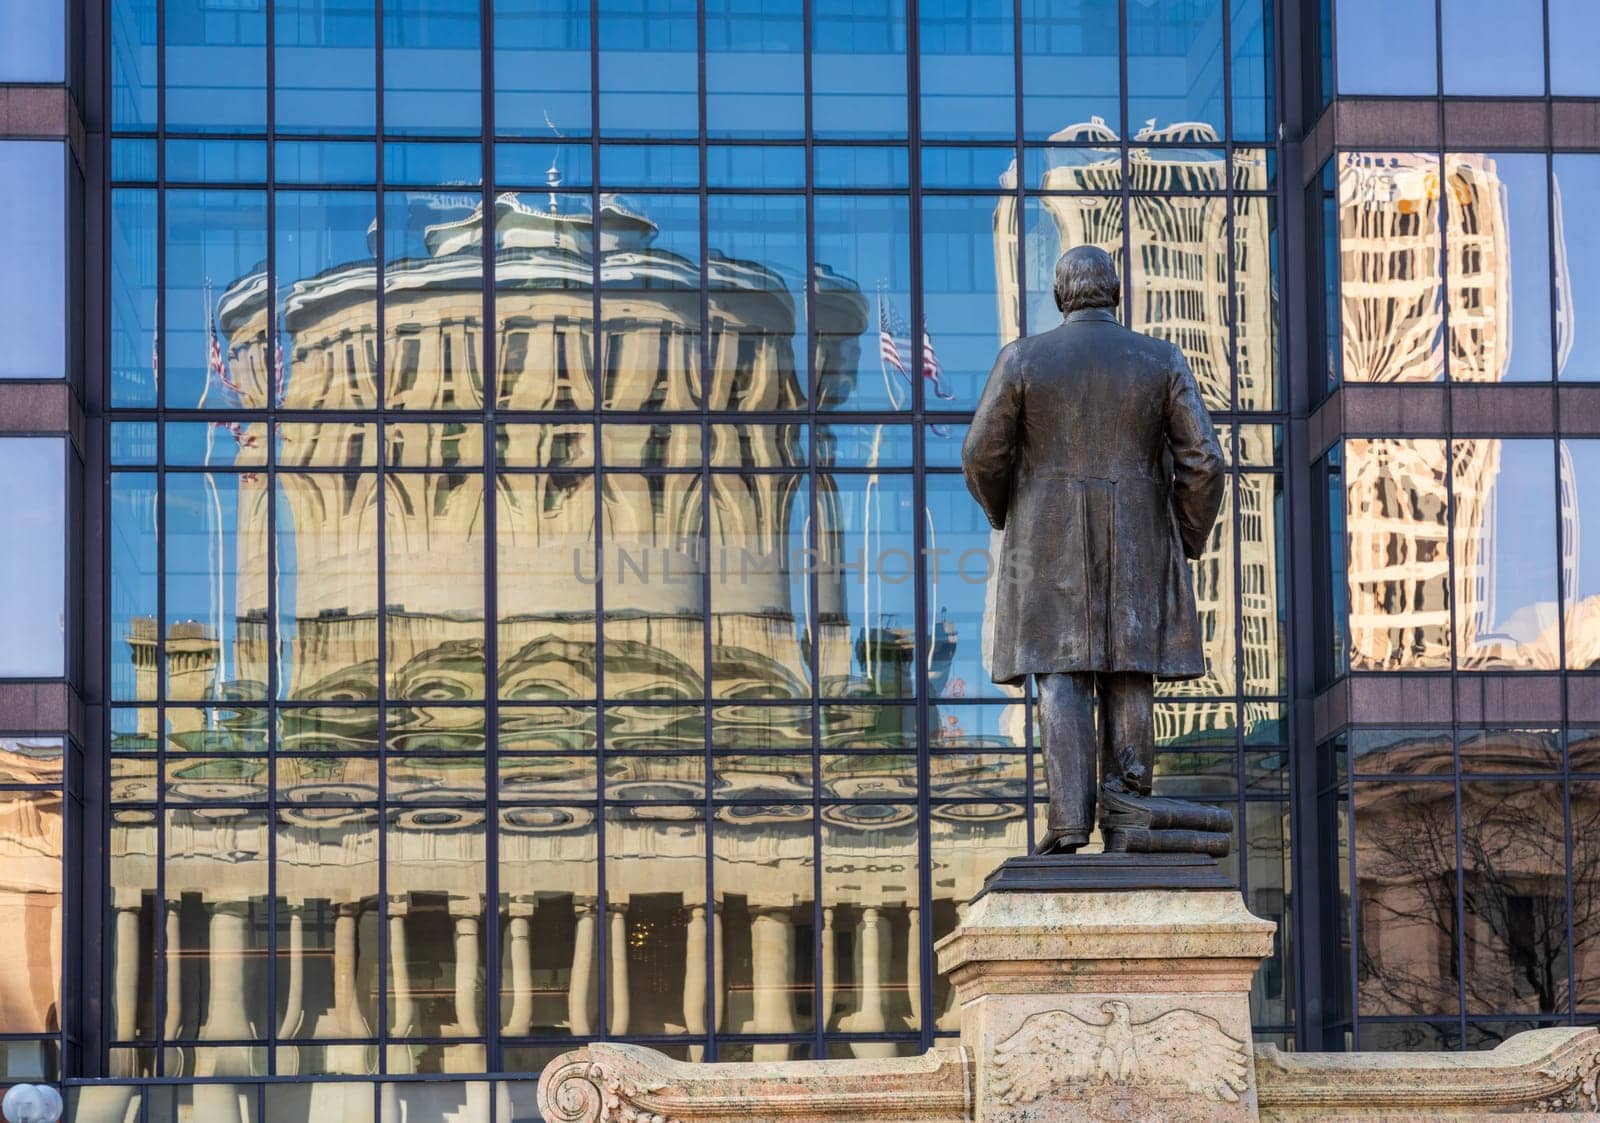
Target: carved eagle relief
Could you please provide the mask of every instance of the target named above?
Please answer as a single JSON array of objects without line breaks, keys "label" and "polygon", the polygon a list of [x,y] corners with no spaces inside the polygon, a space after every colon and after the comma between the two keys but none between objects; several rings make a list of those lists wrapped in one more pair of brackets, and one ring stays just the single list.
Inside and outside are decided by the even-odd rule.
[{"label": "carved eagle relief", "polygon": [[1065,1011],[1048,1011],[1032,1015],[995,1047],[993,1089],[1000,1103],[1032,1103],[1068,1084],[1104,1084],[1128,1086],[1171,1085],[1233,1104],[1248,1087],[1250,1057],[1243,1043],[1225,1032],[1214,1018],[1186,1009],[1173,1010],[1136,1024],[1131,1021],[1129,1004],[1115,1000],[1102,1003],[1099,1009],[1109,1017],[1103,1022],[1091,1022]]}]

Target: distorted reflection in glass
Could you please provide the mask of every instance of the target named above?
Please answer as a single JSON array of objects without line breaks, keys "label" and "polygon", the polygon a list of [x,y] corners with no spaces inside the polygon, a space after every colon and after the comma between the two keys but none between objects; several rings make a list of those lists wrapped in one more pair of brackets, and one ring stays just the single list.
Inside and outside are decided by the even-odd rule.
[{"label": "distorted reflection in glass", "polygon": [[[1120,25],[1118,0],[1021,0],[1021,26],[1024,134],[1030,139],[1044,139],[1077,122],[1111,123],[1112,128],[1120,127]],[[1072,58],[1072,66],[1062,65],[1062,58]]]},{"label": "distorted reflection in glass", "polygon": [[1271,695],[1287,693],[1287,599],[1285,593],[1285,532],[1283,482],[1279,476],[1262,473],[1241,473],[1237,481],[1237,498],[1240,507],[1238,549],[1241,582],[1237,607],[1241,628],[1242,691],[1251,695]]},{"label": "distorted reflection in glass", "polygon": [[385,526],[384,536],[386,652],[389,693],[394,698],[442,700],[481,698],[484,690],[484,604],[483,477],[475,472],[390,474],[384,478]]},{"label": "distorted reflection in glass", "polygon": [[597,858],[598,832],[592,807],[539,806],[535,807],[501,807],[499,825],[501,955],[498,1011],[504,1035],[518,1037],[536,1034],[587,1035],[598,1031]]},{"label": "distorted reflection in glass", "polygon": [[1553,156],[1553,207],[1558,308],[1556,346],[1558,378],[1581,380],[1600,380],[1600,343],[1592,332],[1578,330],[1578,325],[1594,323],[1600,315],[1600,256],[1584,251],[1600,239],[1600,208],[1595,205],[1600,198],[1600,154],[1559,153]]},{"label": "distorted reflection in glass", "polygon": [[605,1025],[609,1034],[686,1034],[685,1013],[689,963],[699,968],[705,963],[706,845],[706,831],[702,807],[653,804],[638,806],[610,806],[605,811],[607,962],[608,1003]]},{"label": "distorted reflection in glass", "polygon": [[1443,93],[1488,96],[1539,95],[1545,92],[1544,21],[1544,0],[1453,0],[1442,8],[1443,20],[1441,30]]},{"label": "distorted reflection in glass", "polygon": [[[267,602],[267,509],[270,499],[263,478],[257,473],[176,473],[166,476],[165,679],[168,698],[181,701],[264,697],[268,678]],[[222,433],[216,440],[231,441],[235,435],[220,422],[210,427]]]},{"label": "distorted reflection in glass", "polygon": [[[1026,300],[1025,319],[1028,334],[1036,335],[1060,325],[1063,317],[1053,298],[1053,265],[1064,252],[1081,245],[1093,245],[1107,251],[1124,274],[1122,199],[1114,196],[1030,196],[1025,203],[1024,255]],[[1014,204],[1009,198],[1002,198],[997,209],[997,218]]]},{"label": "distorted reflection in glass", "polygon": [[743,137],[798,138],[803,134],[805,111],[804,86],[804,6],[800,0],[762,0],[754,5],[730,0],[714,0],[704,6],[706,134],[713,137]]},{"label": "distorted reflection in glass", "polygon": [[1448,507],[1446,441],[1431,439],[1351,439],[1345,442],[1344,496],[1349,596],[1350,669],[1356,671],[1394,669],[1449,669],[1451,656],[1451,581],[1446,519]]},{"label": "distorted reflection in glass", "polygon": [[[280,192],[276,193],[276,273],[278,352],[256,360],[272,368],[273,401],[282,407],[300,409],[328,408],[363,410],[377,406],[377,358],[376,265],[372,241],[377,201],[373,192]],[[265,335],[265,302],[256,293],[249,302],[247,339]],[[282,462],[299,465],[326,463],[331,459],[325,447],[319,457]]]},{"label": "distorted reflection in glass", "polygon": [[8,1034],[53,1033],[61,1027],[63,846],[62,796],[56,791],[0,791],[0,912],[0,924],[21,944],[0,968],[0,1023]]},{"label": "distorted reflection in glass", "polygon": [[715,410],[764,410],[804,408],[807,392],[808,373],[804,284],[806,261],[804,198],[797,196],[713,195],[707,201],[709,364],[708,405]]},{"label": "distorted reflection in glass", "polygon": [[590,95],[590,0],[499,0],[492,7],[493,20],[495,131],[500,136],[551,136],[553,132],[580,138],[591,132]]},{"label": "distorted reflection in glass", "polygon": [[[805,553],[810,491],[803,476],[788,473],[747,471],[742,473],[712,473],[707,547],[711,558],[711,601],[710,606],[712,695],[718,698],[765,698],[808,697],[812,691],[806,636],[811,574]],[[775,461],[779,432],[769,426],[750,426],[746,454],[756,468]]]},{"label": "distorted reflection in glass", "polygon": [[163,675],[158,663],[158,487],[155,473],[119,472],[112,475],[110,485],[110,602],[111,696],[118,700],[154,701]]},{"label": "distorted reflection in glass", "polygon": [[1357,890],[1357,995],[1359,1015],[1452,1014],[1459,1010],[1458,982],[1460,969],[1457,915],[1456,823],[1454,786],[1448,782],[1386,781],[1353,784]]},{"label": "distorted reflection in glass", "polygon": [[[377,506],[378,476],[348,470],[340,473],[280,473],[276,475],[276,656],[279,698],[313,700],[369,700],[377,697],[377,575],[373,560],[378,551]],[[337,453],[362,442],[361,427],[337,422],[315,438],[313,446]],[[316,456],[314,449],[298,447],[289,451]]]},{"label": "distorted reflection in glass", "polygon": [[[1236,621],[1240,611],[1235,570],[1236,547],[1233,512],[1237,495],[1236,477],[1229,477],[1220,509],[1201,559],[1189,561],[1206,669],[1204,674],[1193,679],[1157,680],[1156,693],[1165,698],[1185,698],[1235,694],[1238,690]],[[1264,606],[1256,605],[1247,614],[1259,614]],[[1181,739],[1182,733],[1173,733],[1174,738]]]},{"label": "distorted reflection in glass", "polygon": [[[973,804],[934,804],[930,810],[929,860],[932,886],[928,920],[933,944],[947,935],[960,924],[987,875],[1008,858],[1027,852],[1028,842],[1024,808],[1020,803],[977,803]],[[959,1030],[960,1012],[956,994],[946,974],[934,970],[931,1019],[937,1032]]]},{"label": "distorted reflection in glass", "polygon": [[[162,1036],[236,1041],[265,1037],[268,1022],[266,963],[269,829],[265,811],[201,808],[166,811],[166,859],[164,864],[166,905],[165,1018]],[[261,1059],[248,1047],[232,1046],[204,1052],[199,1076],[259,1072]]]},{"label": "distorted reflection in glass", "polygon": [[[712,1000],[718,1030],[725,1033],[791,1035],[813,1029],[814,853],[812,807],[794,804],[751,804],[720,807],[714,820],[712,877],[716,893],[715,942],[711,967]],[[703,1033],[706,1025],[705,945],[695,935],[704,918],[691,909],[689,959],[683,995],[685,1022],[690,1033]],[[796,1055],[789,1044],[754,1045],[753,1060],[787,1060]]]},{"label": "distorted reflection in glass", "polygon": [[[1573,985],[1576,1009],[1580,1016],[1593,1014],[1600,1006],[1600,892],[1596,892],[1600,884],[1600,784],[1593,780],[1574,781],[1569,784],[1570,860],[1569,874],[1572,888],[1572,943],[1575,974]],[[1587,755],[1589,771],[1593,771],[1594,754],[1591,750]],[[1592,737],[1593,731],[1583,731]],[[1574,752],[1574,771],[1577,766]]]},{"label": "distorted reflection in glass", "polygon": [[[816,370],[818,404],[824,408],[911,409],[916,352],[926,346],[926,323],[920,329],[910,323],[910,229],[908,199],[898,196],[847,197],[827,196],[814,199],[815,248]],[[925,360],[922,377],[931,385]],[[925,400],[936,400],[936,392],[925,394]]]},{"label": "distorted reflection in glass", "polygon": [[1566,641],[1566,667],[1580,671],[1600,663],[1600,550],[1584,551],[1586,527],[1600,527],[1600,489],[1589,482],[1600,479],[1600,440],[1563,440],[1558,442],[1559,469],[1557,514],[1560,528],[1560,579]]},{"label": "distorted reflection in glass", "polygon": [[970,140],[1008,140],[1015,137],[1015,57],[1013,5],[998,0],[937,0],[919,5],[920,117],[921,132],[924,138]]},{"label": "distorted reflection in glass", "polygon": [[[919,1030],[922,1021],[921,966],[924,944],[918,889],[919,867],[915,807],[911,805],[856,803],[823,806],[822,817],[822,883],[821,978],[826,1031],[868,1035]],[[849,1049],[856,1058],[892,1056],[892,1044],[851,1041]]]},{"label": "distorted reflection in glass", "polygon": [[1272,955],[1253,976],[1250,999],[1252,1024],[1287,1025],[1293,1021],[1294,997],[1292,941],[1294,928],[1291,914],[1290,879],[1291,860],[1289,812],[1286,803],[1251,799],[1243,804],[1243,828],[1239,833],[1245,849],[1241,856],[1247,882],[1246,903],[1253,915],[1277,924]]},{"label": "distorted reflection in glass", "polygon": [[496,557],[500,697],[522,701],[594,698],[596,670],[595,631],[595,483],[592,474],[504,474],[497,476]]},{"label": "distorted reflection in glass", "polygon": [[160,346],[165,401],[168,408],[262,408],[267,405],[271,382],[265,358],[265,323],[259,312],[266,256],[266,195],[261,191],[212,190],[172,190],[165,193],[165,289],[161,303],[164,325]]},{"label": "distorted reflection in glass", "polygon": [[115,407],[153,407],[156,403],[158,382],[156,334],[159,309],[157,225],[158,197],[155,191],[124,189],[111,191],[110,230],[110,402]]},{"label": "distorted reflection in glass", "polygon": [[593,0],[598,5],[600,128],[606,135],[638,137],[693,137],[697,133],[698,47],[697,9],[694,0]]},{"label": "distorted reflection in glass", "polygon": [[392,408],[435,409],[479,408],[482,404],[483,381],[480,366],[482,312],[482,197],[469,193],[447,195],[412,192],[390,192],[384,198],[384,369],[386,403]]},{"label": "distorted reflection in glass", "polygon": [[1238,410],[1273,410],[1280,407],[1278,337],[1278,277],[1276,199],[1239,195],[1233,201],[1233,285],[1235,305],[1232,318],[1234,334],[1234,381]]},{"label": "distorted reflection in glass", "polygon": [[918,691],[915,652],[914,510],[912,479],[909,474],[857,474],[832,473],[818,477],[818,559],[816,619],[820,694],[829,697],[915,697]]},{"label": "distorted reflection in glass", "polygon": [[907,31],[905,0],[812,0],[811,54],[812,128],[815,136],[833,138],[904,138],[907,131],[906,61]]},{"label": "distorted reflection in glass", "polygon": [[633,410],[683,410],[697,408],[701,402],[700,331],[700,221],[698,200],[692,196],[658,195],[636,201],[618,196],[603,197],[600,223],[604,250],[601,263],[601,401],[606,408]]},{"label": "distorted reflection in glass", "polygon": [[1508,774],[1559,773],[1562,765],[1560,729],[1555,728],[1495,728],[1482,730],[1461,729],[1459,736],[1460,769],[1465,774]]},{"label": "distorted reflection in glass", "polygon": [[[377,1036],[378,948],[382,930],[378,913],[378,816],[376,811],[320,807],[277,812],[276,865],[276,1021],[278,1037],[331,1040]],[[310,1071],[359,1074],[376,1072],[376,1046],[336,1045],[314,1054],[318,1066]],[[278,1071],[308,1071],[299,1066],[301,1049],[289,1044],[278,1048]]]},{"label": "distorted reflection in glass", "polygon": [[1217,136],[1225,132],[1224,89],[1226,59],[1213,47],[1222,40],[1224,0],[1193,0],[1175,8],[1164,5],[1132,4],[1127,9],[1127,70],[1129,122],[1155,123],[1158,127],[1176,123],[1207,124]]},{"label": "distorted reflection in glass", "polygon": [[[485,813],[475,808],[419,807],[388,810],[386,823],[387,1006],[392,1037],[482,1039],[484,1032]],[[388,1072],[484,1071],[483,1045],[466,1043],[439,1045],[390,1045],[386,1065]]]},{"label": "distorted reflection in glass", "polygon": [[987,669],[987,650],[993,580],[999,539],[971,498],[960,475],[931,473],[926,477],[927,530],[926,593],[931,631],[927,687],[931,698],[955,700],[1021,693],[1019,688],[993,685]]},{"label": "distorted reflection in glass", "polygon": [[120,130],[156,129],[159,114],[161,62],[159,49],[161,21],[158,17],[158,0],[114,0],[106,26],[112,49],[108,51],[111,117],[114,127]]},{"label": "distorted reflection in glass", "polygon": [[267,35],[266,8],[234,4],[221,9],[206,0],[166,0],[162,12],[164,53],[161,80],[164,96],[164,123],[169,130],[181,132],[263,132],[266,125]]},{"label": "distorted reflection in glass", "polygon": [[590,582],[596,577],[593,565],[600,565],[605,591],[603,628],[606,693],[613,698],[702,698],[705,684],[705,630],[708,624],[703,577],[705,561],[700,541],[703,522],[701,480],[697,475],[606,473],[602,480],[602,522],[599,558],[583,570]]},{"label": "distorted reflection in glass", "polygon": [[[1457,657],[1461,669],[1559,668],[1558,580],[1567,581],[1564,571],[1558,578],[1554,464],[1549,440],[1456,439],[1452,444],[1453,480],[1453,538],[1455,554]],[[1562,562],[1561,572],[1576,562]]]},{"label": "distorted reflection in glass", "polygon": [[385,132],[431,135],[472,135],[480,129],[481,95],[480,5],[474,0],[383,0],[383,127]]},{"label": "distorted reflection in glass", "polygon": [[1445,291],[1441,276],[1440,177],[1438,157],[1421,153],[1348,153],[1341,154],[1338,174],[1341,331],[1343,343],[1343,378],[1349,382],[1437,381],[1443,374],[1443,324]]},{"label": "distorted reflection in glass", "polygon": [[[547,193],[500,194],[495,207],[495,313],[498,323],[497,395],[500,408],[544,410],[593,408],[593,259],[595,235],[590,198],[585,195],[554,191]],[[552,162],[551,176],[559,182],[560,166]]]},{"label": "distorted reflection in glass", "polygon": [[340,0],[335,7],[316,0],[277,0],[273,13],[275,129],[280,132],[333,133],[369,133],[374,129],[376,105],[375,81],[376,43],[375,0]]},{"label": "distorted reflection in glass", "polygon": [[977,400],[999,348],[1017,338],[1021,331],[1021,294],[1019,286],[1015,198],[930,196],[923,199],[922,228],[923,309],[928,331],[924,344],[924,408],[934,410],[971,408]]},{"label": "distorted reflection in glass", "polygon": [[[1450,378],[1457,381],[1503,381],[1548,380],[1551,375],[1551,324],[1548,180],[1544,154],[1454,154],[1446,158],[1449,185],[1446,258],[1449,298]],[[1570,317],[1563,301],[1561,315]]]}]

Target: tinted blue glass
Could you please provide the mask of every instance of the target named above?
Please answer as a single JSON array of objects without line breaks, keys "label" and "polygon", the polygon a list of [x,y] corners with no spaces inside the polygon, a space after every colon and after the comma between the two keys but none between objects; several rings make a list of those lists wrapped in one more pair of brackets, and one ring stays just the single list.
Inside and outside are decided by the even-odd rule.
[{"label": "tinted blue glass", "polygon": [[1544,55],[1543,0],[1450,0],[1442,9],[1443,84],[1445,94],[1511,95],[1544,93]]},{"label": "tinted blue glass", "polygon": [[1555,154],[1553,168],[1556,242],[1557,376],[1571,380],[1600,381],[1600,339],[1594,331],[1584,330],[1584,325],[1600,323],[1600,256],[1593,248],[1600,245],[1600,154]]},{"label": "tinted blue glass", "polygon": [[510,136],[549,136],[552,127],[565,136],[583,137],[591,131],[590,90],[590,4],[585,0],[501,0],[493,5],[495,120],[496,134]]},{"label": "tinted blue glass", "polygon": [[1460,307],[1453,305],[1449,319],[1451,378],[1460,381],[1548,380],[1551,376],[1549,216],[1546,158],[1543,154],[1455,154],[1446,157],[1450,186],[1446,271],[1450,291],[1464,296]]},{"label": "tinted blue glass", "polygon": [[[984,663],[985,605],[991,565],[991,534],[988,522],[970,498],[961,475],[954,473],[929,473],[925,484],[929,527],[926,572],[929,619],[937,621],[947,634],[934,640],[954,641],[942,674],[930,676],[930,689],[945,688],[940,692],[946,696],[981,697],[1006,694],[1007,688],[994,685]],[[950,443],[930,434],[929,445]]]},{"label": "tinted blue glass", "polygon": [[[180,661],[167,663],[167,694],[208,699],[261,697],[265,695],[264,668],[254,645],[239,644],[239,631],[248,625],[248,613],[265,609],[264,575],[258,571],[265,557],[265,542],[252,540],[265,532],[264,506],[267,496],[263,477],[232,472],[167,474],[164,487],[166,552],[163,579],[166,634],[170,637],[201,635],[214,642],[217,658],[198,675]],[[207,424],[212,450],[234,442],[227,428]]]},{"label": "tinted blue glass", "polygon": [[[278,302],[276,327],[282,360],[273,370],[277,404],[296,409],[330,408],[369,409],[376,405],[376,272],[371,243],[376,216],[376,195],[363,191],[281,191],[276,194],[275,277],[273,287]],[[336,313],[341,330],[330,339],[329,323]]]},{"label": "tinted blue glass", "polygon": [[1596,65],[1594,45],[1600,38],[1600,9],[1590,0],[1549,0],[1549,36],[1550,93],[1558,95],[1600,96],[1600,66]]},{"label": "tinted blue glass", "polygon": [[803,409],[807,383],[805,300],[806,251],[805,202],[802,196],[710,196],[707,209],[708,281],[710,288],[711,409]]},{"label": "tinted blue glass", "polygon": [[927,330],[925,366],[931,353],[938,371],[925,384],[924,406],[930,409],[973,409],[999,348],[1020,335],[1020,298],[1016,228],[1017,201],[1014,196],[931,196],[923,199],[923,306]]},{"label": "tinted blue glass", "polygon": [[699,149],[689,145],[651,145],[617,144],[603,146],[600,154],[601,180],[606,187],[696,187],[699,182]]},{"label": "tinted blue glass", "polygon": [[910,468],[913,460],[913,428],[909,424],[821,424],[815,429],[816,461],[819,467],[865,467]]},{"label": "tinted blue glass", "polygon": [[114,422],[111,426],[111,458],[113,466],[153,466],[156,462],[156,426],[154,422],[136,421],[132,422]]},{"label": "tinted blue glass", "polygon": [[929,0],[919,6],[921,126],[924,137],[959,139],[1009,139],[1016,135],[1016,122],[1013,6],[1010,0]]},{"label": "tinted blue glass", "polygon": [[706,126],[708,135],[718,137],[785,138],[802,136],[804,125],[804,22],[802,0],[705,0],[706,67]]},{"label": "tinted blue glass", "polygon": [[111,401],[115,406],[152,407],[156,404],[156,318],[158,313],[157,198],[154,190],[119,189],[112,192],[111,216],[110,299]]},{"label": "tinted blue glass", "polygon": [[585,187],[592,183],[592,150],[588,141],[523,143],[502,142],[495,147],[495,181],[498,186],[515,187],[537,184],[570,187]]},{"label": "tinted blue glass", "polygon": [[158,9],[156,0],[111,0],[108,9],[111,44],[111,113],[113,125],[118,130],[155,129],[158,116]]},{"label": "tinted blue glass", "polygon": [[1223,40],[1223,0],[1188,0],[1181,4],[1129,4],[1127,10],[1128,74],[1128,112],[1130,129],[1150,128],[1161,129],[1180,123],[1202,125],[1215,138],[1224,134],[1224,62],[1219,48]]},{"label": "tinted blue glass", "polygon": [[624,136],[691,137],[698,135],[698,32],[695,0],[599,0],[600,106],[601,128],[606,134]]},{"label": "tinted blue glass", "polygon": [[65,80],[65,9],[63,0],[13,0],[0,6],[0,82],[58,83]]},{"label": "tinted blue glass", "polygon": [[[267,403],[268,378],[264,354],[263,276],[266,254],[266,203],[264,191],[209,189],[166,192],[166,273],[163,300],[165,328],[162,340],[163,376],[168,408],[263,408]],[[215,363],[209,355],[214,337],[221,357]]]},{"label": "tinted blue glass", "polygon": [[391,142],[385,143],[383,153],[386,183],[397,186],[415,185],[420,186],[448,185],[453,186],[476,186],[482,183],[482,146],[476,142],[448,143]]},{"label": "tinted blue glass", "polygon": [[266,128],[266,29],[265,5],[246,0],[167,0],[165,7],[165,124],[168,131],[259,132]]},{"label": "tinted blue glass", "polygon": [[[815,376],[818,406],[836,409],[910,409],[917,347],[910,319],[909,201],[901,196],[825,196],[815,199],[815,286],[813,310],[816,340]],[[886,331],[894,342],[894,355],[880,345],[880,332]]]},{"label": "tinted blue glass", "polygon": [[922,185],[928,188],[988,188],[1012,181],[1015,152],[1013,148],[923,147],[922,152]]},{"label": "tinted blue glass", "polygon": [[1428,94],[1437,92],[1437,69],[1435,0],[1336,0],[1336,61],[1340,93]]},{"label": "tinted blue glass", "polygon": [[1047,139],[1066,129],[1100,119],[1115,133],[1120,133],[1119,21],[1117,0],[1022,0],[1023,110],[1025,135],[1034,139]]},{"label": "tinted blue glass", "polygon": [[364,184],[376,182],[376,145],[369,142],[307,141],[282,141],[275,146],[275,175],[279,183],[330,184]]},{"label": "tinted blue glass", "polygon": [[376,123],[376,17],[374,0],[277,0],[274,7],[274,71],[275,129],[284,132],[331,133],[372,133]]},{"label": "tinted blue glass", "polygon": [[65,673],[66,579],[66,474],[65,441],[60,438],[11,438],[0,439],[0,476],[7,484],[0,492],[0,526],[4,526],[9,545],[0,555],[0,628],[9,641],[0,647],[0,677],[58,677]]},{"label": "tinted blue glass", "polygon": [[8,341],[0,353],[0,378],[60,378],[66,374],[66,265],[67,243],[66,190],[66,148],[61,141],[0,140],[0,214],[5,215],[6,229],[0,261],[0,337]]},{"label": "tinted blue glass", "polygon": [[112,141],[112,178],[116,181],[154,181],[157,171],[157,144],[154,140],[138,139],[118,139]]},{"label": "tinted blue glass", "polygon": [[431,135],[460,135],[478,132],[481,120],[480,5],[477,0],[385,0],[383,7],[384,90],[383,127],[385,132]]},{"label": "tinted blue glass", "polygon": [[818,137],[868,138],[905,136],[907,126],[906,83],[906,21],[904,0],[813,0],[813,130]]},{"label": "tinted blue glass", "polygon": [[805,183],[805,148],[797,146],[710,145],[707,150],[707,182],[710,187],[737,187],[802,188]]},{"label": "tinted blue glass", "polygon": [[1273,139],[1276,135],[1276,114],[1274,96],[1272,5],[1266,0],[1231,0],[1230,17],[1232,84],[1232,136],[1241,141]]},{"label": "tinted blue glass", "polygon": [[909,162],[907,149],[899,147],[865,147],[817,146],[813,151],[815,186],[821,188],[889,188],[906,186],[909,178]]},{"label": "tinted blue glass", "polygon": [[168,181],[180,183],[220,183],[263,182],[266,178],[266,141],[190,140],[167,140],[165,174]]}]

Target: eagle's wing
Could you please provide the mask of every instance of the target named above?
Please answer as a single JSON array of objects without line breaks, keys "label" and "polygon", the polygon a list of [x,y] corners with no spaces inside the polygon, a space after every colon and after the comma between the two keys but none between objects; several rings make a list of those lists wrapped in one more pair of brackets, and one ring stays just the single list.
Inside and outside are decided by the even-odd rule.
[{"label": "eagle's wing", "polygon": [[1049,1011],[1028,1016],[1019,1028],[995,1047],[991,1080],[994,1093],[1003,1104],[1032,1103],[1053,1090],[1059,1084],[1092,1076],[1097,1070],[1107,1022],[1095,1024],[1064,1011]]},{"label": "eagle's wing", "polygon": [[1148,1076],[1184,1084],[1190,1091],[1233,1103],[1248,1089],[1250,1057],[1243,1043],[1224,1031],[1215,1019],[1191,1010],[1171,1011],[1133,1027],[1141,1072]]}]

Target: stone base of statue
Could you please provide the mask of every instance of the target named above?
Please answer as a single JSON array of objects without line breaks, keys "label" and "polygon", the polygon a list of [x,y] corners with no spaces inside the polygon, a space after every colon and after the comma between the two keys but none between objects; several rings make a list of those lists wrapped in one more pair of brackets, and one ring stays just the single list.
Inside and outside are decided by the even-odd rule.
[{"label": "stone base of statue", "polygon": [[693,1123],[716,1120],[836,1123],[894,1120],[923,1123],[1066,1123],[1079,1121],[1484,1120],[1506,1113],[1542,1112],[1594,1119],[1600,1104],[1600,1032],[1592,1028],[1547,1029],[1520,1034],[1491,1053],[1291,1054],[1252,1046],[1248,999],[1253,972],[1269,952],[1274,926],[1248,913],[1237,889],[1202,854],[1111,854],[1012,858],[991,875],[956,930],[935,945],[940,969],[949,976],[959,1001],[961,1041],[912,1058],[696,1064],[672,1060],[649,1048],[596,1042],[563,1055],[546,1067],[538,1088],[539,1111],[552,1123]]},{"label": "stone base of statue", "polygon": [[1178,1120],[1254,1120],[1258,1113],[1248,997],[1254,971],[1270,952],[1274,925],[1249,914],[1238,891],[1206,856],[1108,854],[1066,858],[1016,858],[994,871],[957,930],[936,945],[940,969],[948,975],[960,1001],[962,1042],[975,1062],[974,1118],[982,1123],[1083,1119]]}]

